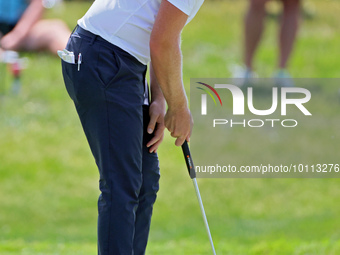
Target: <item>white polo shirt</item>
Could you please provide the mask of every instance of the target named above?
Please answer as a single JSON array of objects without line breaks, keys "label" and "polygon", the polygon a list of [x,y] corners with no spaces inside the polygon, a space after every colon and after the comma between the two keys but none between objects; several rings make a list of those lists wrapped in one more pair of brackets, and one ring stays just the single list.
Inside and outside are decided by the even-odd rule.
[{"label": "white polo shirt", "polygon": [[[84,29],[102,37],[106,40],[128,52],[142,63],[146,65],[150,60],[150,50],[149,46],[150,36],[156,16],[160,6],[161,0],[95,0],[91,7],[83,17],[78,21],[78,25]],[[188,19],[187,23],[194,17],[205,0],[166,0],[169,2],[187,15],[188,15]]]}]

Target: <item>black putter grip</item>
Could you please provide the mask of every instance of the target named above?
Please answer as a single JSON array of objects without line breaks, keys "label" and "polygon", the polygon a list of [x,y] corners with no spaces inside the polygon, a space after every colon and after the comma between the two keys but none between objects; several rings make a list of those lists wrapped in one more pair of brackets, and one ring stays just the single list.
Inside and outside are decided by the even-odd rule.
[{"label": "black putter grip", "polygon": [[196,174],[194,164],[191,155],[189,147],[187,141],[185,141],[182,146],[182,148],[186,163],[189,174],[191,178],[191,179],[196,178]]}]

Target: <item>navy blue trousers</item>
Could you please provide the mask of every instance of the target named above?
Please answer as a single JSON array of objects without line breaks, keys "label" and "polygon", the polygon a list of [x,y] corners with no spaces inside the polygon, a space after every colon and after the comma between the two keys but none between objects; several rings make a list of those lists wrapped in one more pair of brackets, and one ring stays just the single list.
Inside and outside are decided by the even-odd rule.
[{"label": "navy blue trousers", "polygon": [[66,49],[73,52],[77,58],[78,54],[82,53],[82,61],[79,72],[77,64],[70,64],[62,61],[62,69],[66,88],[75,105],[86,136],[100,173],[99,187],[101,192],[98,202],[98,255],[137,255],[144,254],[148,238],[153,205],[156,199],[156,194],[159,188],[159,166],[157,154],[148,152],[146,145],[148,137],[146,131],[148,120],[148,110],[143,104],[146,67],[125,51],[115,46],[96,35],[77,27],[69,39]]}]

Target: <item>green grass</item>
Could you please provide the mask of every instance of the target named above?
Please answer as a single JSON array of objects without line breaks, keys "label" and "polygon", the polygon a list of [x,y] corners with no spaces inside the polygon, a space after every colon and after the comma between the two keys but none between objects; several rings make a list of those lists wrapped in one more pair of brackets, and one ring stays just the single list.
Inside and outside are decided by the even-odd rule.
[{"label": "green grass", "polygon": [[[26,55],[29,59],[29,66],[22,76],[22,89],[19,95],[12,95],[7,91],[0,99],[0,255],[20,254],[24,255],[49,254],[96,254],[96,232],[98,185],[98,173],[74,108],[66,92],[61,75],[60,60],[44,53]],[[340,254],[340,211],[339,200],[340,192],[338,179],[200,179],[199,183],[217,253],[234,255],[315,254]],[[161,164],[161,187],[155,207],[147,255],[197,254],[211,254],[209,244],[192,184],[187,175],[180,148],[174,147],[174,140],[167,134],[159,153]],[[246,1],[207,1],[195,19],[188,25],[183,34],[184,78],[188,90],[191,77],[226,77],[230,75],[229,65],[241,62],[241,23]],[[335,1],[315,1],[317,12],[313,20],[304,20],[290,68],[295,77],[335,78],[340,76],[339,61],[339,3]],[[257,67],[261,76],[270,76],[275,69],[276,54],[275,37],[276,20],[269,20],[268,29],[257,57]],[[89,4],[67,3],[63,10],[47,13],[49,17],[61,16],[71,28],[75,25],[75,21],[85,12]]]}]

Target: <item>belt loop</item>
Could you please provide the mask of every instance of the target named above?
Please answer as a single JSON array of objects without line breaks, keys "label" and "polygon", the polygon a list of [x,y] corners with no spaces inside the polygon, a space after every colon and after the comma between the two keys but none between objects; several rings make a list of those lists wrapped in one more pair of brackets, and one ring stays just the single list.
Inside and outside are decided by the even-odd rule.
[{"label": "belt loop", "polygon": [[91,37],[90,45],[93,45],[94,41],[97,39],[97,35],[93,35],[92,39]]}]

